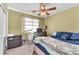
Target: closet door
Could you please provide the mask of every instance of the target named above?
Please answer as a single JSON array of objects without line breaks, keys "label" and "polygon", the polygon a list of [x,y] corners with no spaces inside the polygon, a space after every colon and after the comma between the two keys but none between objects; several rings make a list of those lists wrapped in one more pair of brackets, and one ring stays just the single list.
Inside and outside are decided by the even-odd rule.
[{"label": "closet door", "polygon": [[4,52],[4,44],[5,32],[5,13],[1,7],[0,5],[0,54],[3,54]]}]

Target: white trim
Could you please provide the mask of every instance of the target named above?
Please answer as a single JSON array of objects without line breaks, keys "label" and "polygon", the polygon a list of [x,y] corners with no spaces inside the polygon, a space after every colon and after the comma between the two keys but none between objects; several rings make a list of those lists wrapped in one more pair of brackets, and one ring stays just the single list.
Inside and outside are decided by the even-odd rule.
[{"label": "white trim", "polygon": [[[1,37],[2,41],[1,40],[2,44],[0,44],[4,47],[1,47],[2,51],[0,53],[3,54],[4,54],[6,50],[6,46],[7,42],[6,43],[7,37],[6,38],[7,34],[7,19],[8,21],[7,16],[8,14],[6,9],[8,8],[1,3],[0,6],[0,7],[2,11],[1,13],[3,14],[1,15],[3,18],[2,20],[1,18],[3,25],[3,29],[2,27],[3,31],[2,29],[3,33],[2,35],[1,33]],[[6,8],[5,9],[5,7],[6,7]]]},{"label": "white trim", "polygon": [[31,15],[42,18],[45,18],[41,16],[40,16],[30,13],[21,11],[14,8],[8,7],[9,10],[17,11],[18,12],[26,14]]},{"label": "white trim", "polygon": [[[1,2],[0,6],[3,10],[5,13],[6,15],[7,13],[7,11],[6,11],[4,6]],[[7,5],[6,3],[5,5]]]}]

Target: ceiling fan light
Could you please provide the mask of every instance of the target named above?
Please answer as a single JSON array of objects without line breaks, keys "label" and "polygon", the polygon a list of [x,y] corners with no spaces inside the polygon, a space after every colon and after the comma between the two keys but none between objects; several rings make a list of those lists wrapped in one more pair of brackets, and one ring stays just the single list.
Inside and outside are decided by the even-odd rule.
[{"label": "ceiling fan light", "polygon": [[40,15],[45,16],[46,14],[46,12],[41,12]]},{"label": "ceiling fan light", "polygon": [[40,14],[40,15],[44,15],[42,11]]},{"label": "ceiling fan light", "polygon": [[46,12],[43,12],[43,15],[46,15]]}]

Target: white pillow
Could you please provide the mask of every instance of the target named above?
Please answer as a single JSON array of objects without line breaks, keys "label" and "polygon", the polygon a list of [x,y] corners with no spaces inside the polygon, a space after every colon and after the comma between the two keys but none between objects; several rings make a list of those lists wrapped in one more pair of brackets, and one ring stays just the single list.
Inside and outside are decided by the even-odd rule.
[{"label": "white pillow", "polygon": [[57,32],[53,32],[53,36],[56,36]]}]

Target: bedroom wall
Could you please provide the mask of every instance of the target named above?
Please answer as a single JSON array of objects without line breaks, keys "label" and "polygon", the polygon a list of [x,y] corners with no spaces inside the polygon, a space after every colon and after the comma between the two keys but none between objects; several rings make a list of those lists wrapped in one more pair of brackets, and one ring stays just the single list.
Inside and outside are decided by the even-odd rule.
[{"label": "bedroom wall", "polygon": [[47,33],[48,32],[50,34],[53,32],[57,31],[61,31],[74,32],[79,32],[79,6],[72,8],[68,10],[62,12],[49,17],[45,20],[45,25],[49,26],[48,27]]},{"label": "bedroom wall", "polygon": [[16,11],[10,10],[8,10],[8,19],[9,17],[8,22],[8,33],[11,33],[15,35],[22,34],[26,39],[28,34],[27,32],[22,32],[22,19],[24,16],[32,18],[35,18],[39,20],[39,25],[40,23],[39,27],[43,27],[45,24],[45,22],[43,18],[38,17],[26,14],[21,13]]}]

